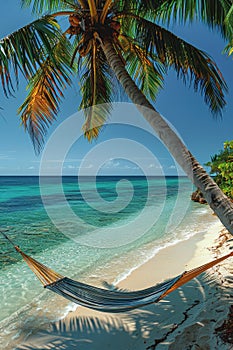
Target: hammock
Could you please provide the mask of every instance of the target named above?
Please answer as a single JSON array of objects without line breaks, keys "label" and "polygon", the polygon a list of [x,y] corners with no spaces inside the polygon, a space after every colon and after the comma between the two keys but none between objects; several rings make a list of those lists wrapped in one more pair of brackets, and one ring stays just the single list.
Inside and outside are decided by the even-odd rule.
[{"label": "hammock", "polygon": [[87,284],[82,283],[63,276],[59,274],[27,255],[17,246],[2,232],[1,233],[13,244],[16,251],[20,253],[25,261],[41,282],[45,288],[50,290],[82,306],[104,312],[124,312],[150,304],[158,302],[167,295],[194,278],[203,272],[233,255],[233,251],[226,255],[201,266],[185,272],[178,276],[162,283],[143,290],[129,292],[109,290],[92,286]]}]

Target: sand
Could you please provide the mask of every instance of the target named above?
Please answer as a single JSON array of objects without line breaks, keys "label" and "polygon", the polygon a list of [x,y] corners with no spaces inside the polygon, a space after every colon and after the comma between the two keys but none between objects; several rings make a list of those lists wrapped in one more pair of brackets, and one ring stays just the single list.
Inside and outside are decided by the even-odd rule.
[{"label": "sand", "polygon": [[[93,311],[79,306],[75,312],[70,312],[65,318],[42,329],[17,346],[17,349],[32,349],[103,350],[107,349],[112,350],[197,350],[228,350],[233,349],[233,340],[231,322],[228,317],[232,303],[233,287],[233,258],[230,258],[217,266],[209,270],[207,274],[203,274],[172,293],[159,303],[130,312],[122,314],[109,314]],[[187,240],[162,250],[153,258],[143,265],[132,272],[126,279],[119,283],[118,287],[132,290],[145,288],[170,277],[176,276],[182,272],[210,261],[216,257],[229,253],[230,243],[233,247],[233,242],[226,242],[227,239],[232,238],[223,228],[222,223],[217,223],[205,233],[199,233]]]}]

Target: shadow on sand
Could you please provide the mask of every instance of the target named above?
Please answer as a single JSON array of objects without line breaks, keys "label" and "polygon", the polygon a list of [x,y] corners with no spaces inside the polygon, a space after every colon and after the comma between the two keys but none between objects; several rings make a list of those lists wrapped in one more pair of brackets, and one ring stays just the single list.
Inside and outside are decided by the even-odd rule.
[{"label": "shadow on sand", "polygon": [[[158,303],[147,307],[122,314],[106,314],[85,309],[80,307],[76,313],[71,313],[64,319],[50,325],[45,329],[35,333],[30,336],[25,343],[16,347],[17,350],[55,349],[58,350],[109,350],[114,349],[125,350],[158,350],[167,349],[171,350],[196,349],[202,349],[202,347],[198,347],[210,334],[214,336],[216,327],[220,326],[224,318],[226,309],[222,306],[225,300],[225,306],[229,304],[230,293],[229,288],[225,288],[223,284],[213,279],[213,275],[202,274],[199,278],[193,280]],[[184,348],[181,344],[186,344]],[[208,338],[205,343],[208,344]]]}]

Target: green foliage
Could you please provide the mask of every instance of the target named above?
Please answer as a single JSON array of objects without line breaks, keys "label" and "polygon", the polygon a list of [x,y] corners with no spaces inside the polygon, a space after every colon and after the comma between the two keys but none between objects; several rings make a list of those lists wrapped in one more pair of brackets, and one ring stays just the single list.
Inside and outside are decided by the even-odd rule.
[{"label": "green foliage", "polygon": [[206,24],[212,29],[217,28],[226,39],[231,39],[232,18],[232,0],[204,0],[161,0],[161,6],[162,10],[160,16],[161,20],[165,22],[169,21],[173,22],[174,21],[181,23],[200,21]]},{"label": "green foliage", "polygon": [[233,199],[233,140],[229,141],[224,142],[224,149],[220,151],[219,152],[219,153],[211,157],[211,161],[205,164],[205,165],[210,167],[211,169],[210,173],[214,176],[215,180],[218,185],[226,195],[232,199]]},{"label": "green foliage", "polygon": [[60,31],[56,20],[50,16],[46,16],[31,23],[19,30],[0,40],[0,74],[2,86],[5,94],[10,95],[14,89],[14,77],[18,85],[19,72],[21,71],[27,79],[33,76],[46,55],[51,52],[54,45],[60,36]]},{"label": "green foliage", "polygon": [[[182,79],[184,83],[192,84],[195,91],[199,91],[204,97],[205,102],[210,108],[213,114],[216,115],[221,114],[222,109],[225,105],[225,101],[223,91],[228,90],[222,76],[216,65],[210,57],[205,53],[164,28],[152,22],[141,17],[131,14],[123,16],[125,20],[130,19],[128,24],[131,31],[127,33],[132,37],[140,38],[139,44],[142,45],[147,58],[149,54],[157,58],[164,66],[173,68],[177,72],[177,77]],[[135,27],[135,31],[131,30]]]},{"label": "green foliage", "polygon": [[[116,82],[116,78],[103,52],[102,43],[111,41],[116,55],[120,57],[126,70],[141,92],[154,103],[158,92],[162,88],[164,76],[170,68],[176,70],[177,76],[200,93],[213,114],[221,116],[222,110],[226,103],[224,95],[227,90],[226,84],[214,61],[205,53],[169,31],[169,24],[174,22],[185,23],[199,20],[212,28],[217,28],[229,43],[232,38],[232,0],[224,0],[210,0],[137,0],[104,1],[88,0],[21,0],[22,6],[31,8],[33,14],[40,18],[0,41],[0,81],[6,95],[12,94],[19,79],[19,72],[22,71],[28,82],[28,96],[19,110],[22,122],[29,133],[37,150],[41,148],[47,128],[56,117],[65,87],[72,83],[71,73],[79,73],[81,101],[80,108],[88,109],[85,113],[84,133],[89,140],[98,136],[99,130],[106,121],[111,111],[111,103],[116,100],[116,91],[119,87]],[[231,43],[226,52],[231,53]],[[98,106],[108,103],[104,109]]]},{"label": "green foliage", "polygon": [[95,54],[93,54],[94,46],[92,50],[86,57],[80,57],[79,65],[81,86],[82,100],[80,105],[80,109],[84,109],[84,113],[86,118],[83,128],[84,134],[87,138],[90,141],[98,136],[99,130],[105,123],[111,111],[111,103],[113,100],[113,85],[112,83],[113,79],[105,58],[102,52],[98,50]]},{"label": "green foliage", "polygon": [[77,6],[77,2],[74,0],[21,0],[22,7],[31,7],[33,13],[41,15],[42,14],[47,12],[51,13],[57,11],[58,9],[61,10],[73,9]]},{"label": "green foliage", "polygon": [[71,85],[71,81],[70,76],[72,72],[70,68],[71,48],[65,37],[64,37],[58,41],[50,51],[46,58],[34,74],[30,79],[27,87],[28,95],[22,105],[19,107],[18,111],[21,115],[22,123],[30,135],[34,145],[36,145],[35,150],[39,153],[44,141],[43,135],[45,134],[46,128],[54,121],[59,110],[59,104],[62,98],[64,97],[63,92],[67,85]]}]

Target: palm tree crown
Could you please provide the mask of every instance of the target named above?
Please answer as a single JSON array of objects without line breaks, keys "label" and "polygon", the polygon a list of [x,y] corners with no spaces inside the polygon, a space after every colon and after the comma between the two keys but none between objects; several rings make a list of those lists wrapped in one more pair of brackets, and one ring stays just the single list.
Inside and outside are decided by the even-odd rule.
[{"label": "palm tree crown", "polygon": [[[57,115],[64,88],[73,81],[70,77],[71,73],[79,73],[82,99],[80,108],[86,108],[97,104],[108,103],[107,107],[99,113],[88,110],[84,126],[84,131],[89,140],[98,135],[101,126],[109,115],[111,103],[115,98],[114,84],[118,84],[115,75],[106,59],[101,43],[106,41],[110,41],[128,73],[140,90],[144,94],[153,101],[159,89],[163,84],[163,76],[171,66],[184,81],[191,83],[196,91],[200,91],[211,110],[215,114],[220,114],[225,104],[224,93],[226,85],[222,76],[213,60],[205,53],[178,37],[161,25],[169,22],[172,17],[192,20],[201,13],[202,19],[212,26],[217,25],[225,36],[228,37],[227,27],[222,20],[232,4],[225,1],[215,1],[219,6],[211,7],[208,1],[195,1],[187,7],[184,1],[116,1],[84,0],[80,1],[72,0],[22,0],[23,6],[31,6],[34,13],[44,16],[5,38],[1,40],[0,63],[0,69],[2,85],[5,93],[10,94],[13,90],[12,71],[18,84],[18,72],[22,71],[29,82],[27,98],[19,109],[23,125],[28,130],[37,149],[41,148],[46,129],[52,122]],[[63,31],[57,22],[61,16],[67,18],[67,27]],[[203,6],[196,6],[199,2]]]}]

